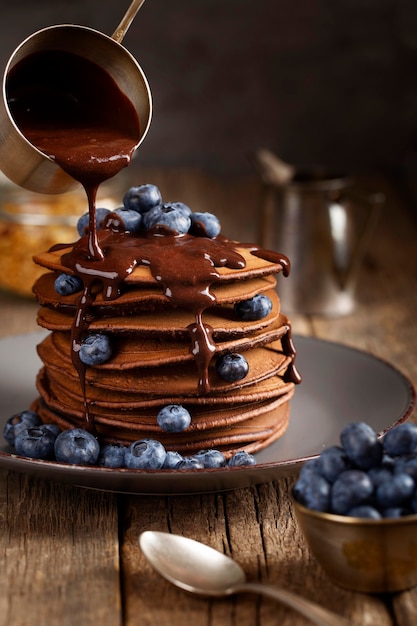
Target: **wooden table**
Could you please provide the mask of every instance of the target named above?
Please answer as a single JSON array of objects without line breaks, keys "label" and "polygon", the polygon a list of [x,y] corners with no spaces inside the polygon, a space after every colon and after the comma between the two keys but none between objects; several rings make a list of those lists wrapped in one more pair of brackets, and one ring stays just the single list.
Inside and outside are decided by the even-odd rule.
[{"label": "wooden table", "polygon": [[[120,495],[77,488],[2,470],[0,474],[0,546],[2,557],[0,572],[0,626],[19,626],[37,624],[44,626],[186,626],[239,626],[300,625],[309,623],[293,612],[269,600],[254,596],[241,596],[223,600],[207,600],[189,596],[162,580],[145,561],[138,546],[138,535],[145,529],[168,530],[198,539],[230,554],[242,564],[249,578],[283,586],[316,601],[349,619],[352,624],[410,626],[417,623],[417,588],[398,594],[379,596],[350,593],[331,584],[310,553],[295,520],[289,497],[293,479],[284,479],[231,492],[171,497]],[[379,180],[387,197],[387,203],[363,266],[358,291],[358,306],[353,315],[335,319],[299,316],[292,318],[295,332],[344,343],[368,351],[393,363],[417,386],[417,276],[416,223],[395,188]],[[255,177],[226,179],[188,170],[167,171],[145,170],[136,183],[153,181],[160,186],[166,198],[186,201],[196,210],[209,210],[221,216],[225,234],[233,233],[242,240],[253,240],[261,187]],[[3,294],[0,300],[0,333],[4,336],[36,330],[34,303]],[[247,212],[247,221],[241,218],[243,210]]]}]

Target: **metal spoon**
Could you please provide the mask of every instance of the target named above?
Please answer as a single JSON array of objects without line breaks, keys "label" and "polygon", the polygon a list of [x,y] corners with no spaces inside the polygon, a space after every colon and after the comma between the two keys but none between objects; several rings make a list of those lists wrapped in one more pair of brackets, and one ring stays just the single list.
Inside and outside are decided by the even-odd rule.
[{"label": "metal spoon", "polygon": [[258,583],[250,583],[246,582],[245,574],[239,565],[229,557],[206,545],[185,537],[169,533],[154,531],[144,531],[139,538],[139,542],[142,552],[158,573],[175,585],[189,592],[207,596],[221,597],[244,592],[249,592],[262,594],[278,601],[294,609],[319,626],[349,626],[349,621],[302,597],[285,590]]}]

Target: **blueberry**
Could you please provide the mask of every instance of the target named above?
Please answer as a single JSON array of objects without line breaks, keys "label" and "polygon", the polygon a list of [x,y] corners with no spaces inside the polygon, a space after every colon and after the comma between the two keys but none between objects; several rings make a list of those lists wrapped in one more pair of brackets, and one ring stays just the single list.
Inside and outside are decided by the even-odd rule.
[{"label": "blueberry", "polygon": [[381,465],[370,469],[368,472],[368,476],[369,476],[373,484],[375,489],[381,484],[388,481],[392,478],[393,472],[385,467]]},{"label": "blueberry", "polygon": [[56,278],[54,284],[55,291],[60,295],[70,295],[75,293],[79,291],[83,288],[83,284],[82,280],[78,277],[74,275],[64,273],[60,273]]},{"label": "blueberry", "polygon": [[182,208],[175,206],[176,203],[167,203],[160,206],[155,207],[146,213],[143,218],[144,228],[148,230],[159,226],[166,227],[180,234],[184,234],[188,233],[191,223],[190,217],[186,215]]},{"label": "blueberry", "polygon": [[62,430],[58,425],[54,424],[44,424],[44,427],[49,430],[56,436],[58,436],[62,431]]},{"label": "blueberry", "polygon": [[207,212],[194,212],[190,215],[191,221],[190,233],[197,236],[204,236],[209,238],[213,238],[217,237],[220,233],[221,227],[220,223],[218,219],[214,214]]},{"label": "blueberry", "polygon": [[181,212],[187,217],[190,217],[190,221],[191,219],[192,211],[190,207],[182,202],[181,202],[175,201],[177,202],[170,202],[164,203],[164,206],[172,208]]},{"label": "blueberry", "polygon": [[377,487],[376,494],[376,498],[378,503],[381,508],[388,508],[402,506],[411,498],[415,487],[415,482],[408,474],[402,473],[404,474],[394,474],[390,480],[384,482]]},{"label": "blueberry", "polygon": [[342,473],[333,484],[331,494],[331,508],[334,513],[344,515],[351,509],[362,504],[366,504],[373,492],[373,486],[371,480],[366,472],[356,469],[352,469]]},{"label": "blueberry", "polygon": [[294,486],[293,493],[295,499],[308,508],[313,510],[326,512],[329,508],[330,500],[331,485],[322,475],[314,471],[305,474],[299,478]]},{"label": "blueberry", "polygon": [[307,461],[302,465],[299,474],[299,479],[306,477],[310,474],[314,472],[315,473],[320,473],[319,468],[320,465],[319,458],[315,458]]},{"label": "blueberry", "polygon": [[417,489],[415,490],[410,502],[410,507],[413,513],[417,513]]},{"label": "blueberry", "polygon": [[322,451],[318,460],[317,470],[330,482],[333,483],[342,472],[351,468],[351,464],[343,449],[338,446],[332,446]]},{"label": "blueberry", "polygon": [[156,440],[150,439],[144,439],[133,442],[126,450],[125,455],[125,464],[127,468],[134,469],[162,469],[165,460],[166,454],[164,446]]},{"label": "blueberry", "polygon": [[123,202],[125,209],[134,210],[142,214],[147,212],[156,206],[159,206],[162,202],[162,198],[161,193],[157,186],[150,184],[143,184],[143,185],[131,187],[124,195]]},{"label": "blueberry", "polygon": [[5,424],[3,435],[5,439],[11,446],[15,446],[15,437],[21,430],[41,425],[43,423],[35,411],[25,410],[10,417]]},{"label": "blueberry", "polygon": [[[79,218],[77,224],[77,228],[79,236],[82,237],[88,234],[89,230],[89,211]],[[104,208],[96,208],[96,226],[97,230],[104,228],[105,223],[108,216],[111,210]]]},{"label": "blueberry", "polygon": [[158,425],[164,430],[168,432],[181,432],[189,427],[191,420],[191,416],[187,409],[181,405],[171,404],[163,407],[158,413],[157,418]]},{"label": "blueberry", "polygon": [[196,458],[198,457],[192,456],[187,456],[189,457],[184,457],[183,460],[178,463],[175,469],[180,470],[185,470],[204,469],[204,465],[201,459]]},{"label": "blueberry", "polygon": [[125,448],[122,444],[116,443],[111,443],[101,445],[99,455],[97,461],[98,466],[113,468],[120,468],[124,466]]},{"label": "blueberry", "polygon": [[227,464],[229,467],[250,466],[255,465],[256,461],[255,457],[251,454],[243,450],[240,450],[233,455],[229,460]]},{"label": "blueberry", "polygon": [[106,227],[114,231],[121,231],[135,233],[139,232],[142,224],[142,215],[133,209],[117,208],[112,211],[108,216],[106,220]]},{"label": "blueberry", "polygon": [[110,340],[108,336],[100,333],[94,333],[87,336],[82,343],[79,352],[79,358],[85,365],[92,366],[99,365],[109,360],[112,354],[112,350]]},{"label": "blueberry", "polygon": [[404,517],[411,514],[412,512],[410,509],[402,507],[389,507],[391,508],[384,509],[382,512],[383,517],[386,518],[399,518]]},{"label": "blueberry", "polygon": [[410,475],[413,479],[417,486],[417,456],[410,456],[412,457],[398,459],[394,467],[394,474],[401,473],[405,473]]},{"label": "blueberry", "polygon": [[405,423],[397,426],[385,434],[383,445],[387,453],[393,456],[402,456],[417,453],[417,425],[413,423]]},{"label": "blueberry", "polygon": [[182,461],[184,457],[178,452],[176,451],[167,451],[166,454],[164,462],[162,468],[165,469],[176,469],[177,465]]},{"label": "blueberry", "polygon": [[245,358],[241,354],[235,353],[229,353],[219,357],[216,362],[216,370],[221,379],[227,382],[233,382],[241,380],[245,378],[249,370],[249,366]]},{"label": "blueberry", "polygon": [[15,440],[15,447],[17,454],[31,458],[47,460],[54,458],[54,445],[57,435],[49,428],[42,424],[41,425],[21,430],[17,433]]},{"label": "blueberry", "polygon": [[205,468],[218,468],[226,466],[226,460],[223,454],[219,450],[213,449],[208,449],[206,450],[202,450],[198,452],[193,456],[202,462]]},{"label": "blueberry", "polygon": [[55,440],[55,454],[57,462],[80,465],[94,465],[97,461],[99,455],[100,449],[98,441],[92,434],[81,428],[74,428],[72,429],[63,431]]},{"label": "blueberry", "polygon": [[372,428],[363,422],[355,422],[347,425],[343,430],[340,437],[342,445],[349,459],[360,469],[367,470],[380,464],[383,456],[383,449],[382,445],[379,441],[376,434]]},{"label": "blueberry", "polygon": [[382,518],[380,512],[375,508],[369,505],[360,505],[350,509],[346,514],[351,517],[357,517],[378,520]]},{"label": "blueberry", "polygon": [[246,321],[253,321],[261,319],[267,316],[272,310],[272,302],[268,296],[261,294],[257,294],[252,298],[238,302],[234,306],[235,312],[239,319]]}]

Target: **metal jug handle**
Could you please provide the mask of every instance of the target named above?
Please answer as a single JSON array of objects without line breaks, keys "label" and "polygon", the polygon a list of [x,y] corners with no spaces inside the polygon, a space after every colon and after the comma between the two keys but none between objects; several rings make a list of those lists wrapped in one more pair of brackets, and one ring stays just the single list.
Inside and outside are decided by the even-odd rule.
[{"label": "metal jug handle", "polygon": [[[365,194],[355,190],[346,190],[342,192],[332,192],[329,196],[328,206],[331,236],[333,245],[333,257],[334,271],[341,289],[346,289],[356,278],[360,264],[380,216],[382,208],[385,202],[385,195],[380,192]],[[368,214],[365,219],[361,234],[357,238],[352,251],[349,246],[349,222],[345,202],[350,200],[368,207]]]}]

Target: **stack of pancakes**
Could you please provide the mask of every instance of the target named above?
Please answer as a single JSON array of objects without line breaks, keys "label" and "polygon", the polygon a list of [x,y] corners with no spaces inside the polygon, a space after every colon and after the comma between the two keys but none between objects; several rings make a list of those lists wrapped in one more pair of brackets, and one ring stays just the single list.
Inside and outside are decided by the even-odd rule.
[{"label": "stack of pancakes", "polygon": [[[72,273],[65,261],[74,246],[60,247],[35,256],[35,262],[48,270],[33,286],[40,305],[38,324],[51,331],[37,348],[43,364],[37,378],[38,398],[33,406],[44,422],[55,423],[65,429],[76,426],[85,427],[86,407],[91,416],[96,434],[102,441],[127,443],[148,438],[157,439],[168,449],[188,455],[202,449],[217,448],[230,458],[240,448],[253,453],[280,437],[288,427],[289,403],[299,378],[294,365],[295,352],[292,345],[290,321],[281,313],[275,275],[284,269],[281,258],[225,239],[218,242],[242,257],[241,267],[214,267],[209,287],[211,304],[201,311],[202,327],[210,330],[213,346],[207,369],[208,386],[201,387],[201,376],[189,331],[196,323],[195,306],[172,299],[170,287],[153,274],[149,264],[139,264],[123,279],[123,287],[115,297],[107,300],[98,285],[92,286],[84,323],[89,333],[103,333],[110,337],[114,352],[108,361],[100,365],[86,367],[83,382],[73,356],[74,321],[79,313],[80,293],[62,296],[55,291],[54,282],[58,273]],[[157,413],[168,404],[178,404],[187,408],[192,418],[190,426],[182,432],[165,432],[157,423]],[[227,353],[240,353],[249,363],[249,372],[242,380],[227,382],[218,375],[215,365],[217,358]],[[257,294],[265,294],[272,301],[272,310],[266,317],[253,321],[239,320],[234,304],[252,298]],[[173,251],[179,238],[172,237]],[[176,263],[181,250],[176,251]]]}]

